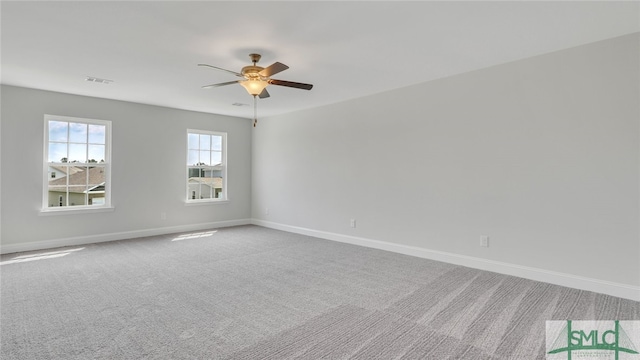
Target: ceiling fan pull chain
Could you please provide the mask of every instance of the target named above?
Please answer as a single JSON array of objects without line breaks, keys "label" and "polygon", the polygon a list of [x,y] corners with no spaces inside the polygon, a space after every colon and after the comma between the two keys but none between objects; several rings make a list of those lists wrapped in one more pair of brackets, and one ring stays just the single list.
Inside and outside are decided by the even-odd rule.
[{"label": "ceiling fan pull chain", "polygon": [[255,95],[253,95],[254,101],[254,120],[253,127],[256,127],[257,123],[257,96]]}]

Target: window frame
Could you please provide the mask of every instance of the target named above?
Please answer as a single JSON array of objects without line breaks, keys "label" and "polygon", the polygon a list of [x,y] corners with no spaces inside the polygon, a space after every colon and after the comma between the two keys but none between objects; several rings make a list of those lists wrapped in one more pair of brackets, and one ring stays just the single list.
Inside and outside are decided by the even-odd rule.
[{"label": "window frame", "polygon": [[[224,132],[196,129],[187,129],[186,134],[186,155],[185,162],[186,166],[185,179],[185,205],[208,204],[217,204],[229,202],[228,191],[228,173],[227,150],[227,138],[228,134]],[[189,165],[189,150],[196,150],[189,148],[189,134],[204,135],[210,135],[219,136],[222,138],[221,149],[221,165]],[[201,199],[192,199],[192,192],[189,181],[190,170],[195,168],[208,168],[212,171],[217,170],[221,170],[222,180],[222,191],[220,192],[221,196]],[[215,187],[214,189],[214,196],[215,194]]]},{"label": "window frame", "polygon": [[[86,213],[99,211],[112,211],[111,197],[112,193],[111,179],[112,159],[111,153],[112,149],[112,122],[108,120],[104,120],[55,115],[45,114],[44,119],[43,166],[43,184],[42,205],[40,215],[59,214]],[[59,121],[63,122],[105,126],[105,144],[104,161],[97,166],[104,167],[104,204],[98,205],[88,205],[89,201],[84,205],[68,205],[69,195],[64,200],[66,205],[49,207],[49,181],[59,179],[58,177],[52,178],[49,172],[49,167],[54,166],[68,166],[69,163],[59,162],[49,162],[49,135],[50,131],[49,124],[50,121]],[[87,161],[83,163],[77,163],[77,165],[86,167],[95,166],[94,164]],[[68,144],[73,143],[68,137],[66,143]],[[91,144],[87,138],[87,145]]]}]

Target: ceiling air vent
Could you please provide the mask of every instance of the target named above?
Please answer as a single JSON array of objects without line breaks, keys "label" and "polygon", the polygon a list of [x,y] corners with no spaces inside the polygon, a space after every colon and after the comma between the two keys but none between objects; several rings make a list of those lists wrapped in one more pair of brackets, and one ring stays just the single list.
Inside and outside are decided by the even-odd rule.
[{"label": "ceiling air vent", "polygon": [[109,84],[113,82],[113,80],[104,79],[90,76],[87,76],[85,80],[89,82],[92,82],[105,84]]}]

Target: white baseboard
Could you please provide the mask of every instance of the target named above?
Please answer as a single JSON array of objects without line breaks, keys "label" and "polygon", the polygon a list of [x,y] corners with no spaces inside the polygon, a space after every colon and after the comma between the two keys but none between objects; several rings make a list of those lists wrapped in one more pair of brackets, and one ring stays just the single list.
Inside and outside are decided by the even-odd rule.
[{"label": "white baseboard", "polygon": [[398,253],[484,270],[553,284],[577,289],[591,291],[636,301],[640,301],[640,287],[631,285],[611,282],[531,267],[473,257],[412,246],[393,243],[316,230],[288,225],[256,219],[252,219],[252,224],[274,229],[346,243]]},{"label": "white baseboard", "polygon": [[0,244],[0,253],[2,254],[29,251],[55,248],[58,247],[84,245],[94,243],[128,239],[142,237],[176,233],[188,231],[197,231],[209,229],[252,224],[251,219],[232,220],[167,227],[141,230],[93,235],[57,239],[15,244]]}]

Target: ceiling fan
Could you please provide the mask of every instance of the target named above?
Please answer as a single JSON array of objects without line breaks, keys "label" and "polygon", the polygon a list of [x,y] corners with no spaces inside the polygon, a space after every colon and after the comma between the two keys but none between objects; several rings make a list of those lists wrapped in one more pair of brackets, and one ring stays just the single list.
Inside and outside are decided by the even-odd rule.
[{"label": "ceiling fan", "polygon": [[287,65],[277,62],[265,68],[257,65],[262,55],[253,53],[249,55],[253,65],[242,67],[241,72],[237,72],[206,64],[198,64],[198,66],[203,66],[227,72],[244,79],[202,86],[202,88],[211,88],[224,86],[238,83],[244,87],[250,95],[254,96],[254,128],[257,122],[256,109],[256,98],[258,97],[262,99],[271,97],[266,88],[269,85],[275,85],[307,90],[312,90],[313,84],[307,84],[282,80],[272,79],[271,76],[281,72],[289,68]]}]

